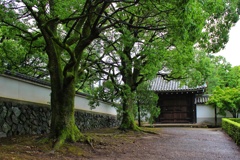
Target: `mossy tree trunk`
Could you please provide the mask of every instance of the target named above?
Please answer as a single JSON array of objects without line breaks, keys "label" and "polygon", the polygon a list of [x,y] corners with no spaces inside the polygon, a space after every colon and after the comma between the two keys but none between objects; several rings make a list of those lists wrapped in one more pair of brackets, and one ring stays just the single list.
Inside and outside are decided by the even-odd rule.
[{"label": "mossy tree trunk", "polygon": [[123,110],[122,117],[122,121],[120,126],[119,129],[124,130],[138,130],[138,127],[136,123],[135,124],[134,111],[134,98],[131,93],[125,95],[122,103]]},{"label": "mossy tree trunk", "polygon": [[124,130],[138,130],[138,125],[135,123],[134,112],[135,103],[134,105],[135,98],[135,95],[137,87],[138,87],[139,81],[138,77],[140,73],[140,70],[135,66],[133,58],[131,55],[132,53],[131,51],[135,43],[138,34],[134,34],[134,38],[130,38],[126,40],[125,41],[125,36],[129,34],[128,31],[123,37],[124,41],[123,42],[123,46],[124,46],[123,50],[119,52],[119,54],[121,61],[121,66],[120,71],[122,78],[123,83],[124,83],[121,89],[122,107],[122,121],[120,126],[119,129]]},{"label": "mossy tree trunk", "polygon": [[52,115],[51,119],[50,138],[56,140],[54,146],[55,149],[58,149],[66,140],[69,141],[75,142],[81,139],[83,136],[82,134],[75,124],[74,109],[75,89],[75,85],[77,78],[77,70],[78,66],[77,63],[71,60],[69,62],[66,66],[62,67],[60,59],[61,51],[57,45],[51,39],[47,41],[52,45],[47,45],[49,60],[48,68],[50,73],[51,83],[51,109]]},{"label": "mossy tree trunk", "polygon": [[81,132],[80,132],[75,123],[74,110],[75,87],[75,78],[73,77],[69,80],[65,78],[64,77],[63,83],[63,87],[55,90],[52,90],[51,97],[51,108],[52,112],[51,125],[50,134],[51,138],[56,139],[56,143],[54,144],[54,148],[59,148],[66,140],[68,141],[75,142],[79,140],[84,137],[83,136]]},{"label": "mossy tree trunk", "polygon": [[[121,69],[122,81],[123,79],[124,84],[121,89],[122,94],[121,99],[122,97],[122,121],[120,126],[119,129],[124,130],[138,130],[138,127],[135,121],[134,115],[135,107],[134,101],[135,103],[135,96],[137,85],[138,87],[137,80],[137,74],[139,74],[139,71],[136,69],[132,70],[131,56],[125,56],[126,55],[130,55],[131,53],[131,47],[126,47],[124,51],[124,55],[120,58],[122,58],[121,62],[123,67]],[[131,44],[134,45],[134,43]]]},{"label": "mossy tree trunk", "polygon": [[[50,133],[50,138],[55,140],[54,148],[58,149],[66,140],[74,142],[83,138],[82,134],[75,124],[74,109],[74,105],[76,81],[81,77],[88,65],[84,55],[84,51],[91,43],[94,39],[98,38],[100,31],[97,29],[100,22],[101,16],[109,4],[110,3],[100,2],[86,2],[85,9],[81,10],[81,15],[87,15],[77,18],[69,19],[63,22],[57,18],[56,2],[52,1],[49,2],[50,14],[53,19],[49,20],[45,14],[49,14],[40,12],[43,15],[36,14],[32,9],[32,12],[36,18],[37,23],[46,44],[46,50],[48,57],[48,69],[50,74],[51,84],[51,109],[52,113]],[[73,25],[68,27],[66,36],[63,39],[59,27],[60,26],[68,25],[68,23]],[[27,7],[31,10],[31,5]],[[71,24],[68,20],[72,22]]]}]

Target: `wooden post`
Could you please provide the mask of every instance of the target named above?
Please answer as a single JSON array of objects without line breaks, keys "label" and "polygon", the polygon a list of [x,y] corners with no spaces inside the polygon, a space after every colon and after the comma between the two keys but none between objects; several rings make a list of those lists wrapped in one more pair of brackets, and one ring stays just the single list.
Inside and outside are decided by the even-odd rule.
[{"label": "wooden post", "polygon": [[215,105],[215,127],[217,127],[217,107]]},{"label": "wooden post", "polygon": [[140,105],[139,101],[137,102],[138,108],[138,126],[141,127],[141,120],[140,109]]}]

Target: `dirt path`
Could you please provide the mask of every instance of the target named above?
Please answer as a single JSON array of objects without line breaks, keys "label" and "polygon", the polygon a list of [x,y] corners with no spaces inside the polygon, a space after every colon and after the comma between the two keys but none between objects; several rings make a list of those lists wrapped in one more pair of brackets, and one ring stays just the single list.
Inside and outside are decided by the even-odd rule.
[{"label": "dirt path", "polygon": [[161,160],[159,159],[168,160],[206,160],[217,160],[215,159],[224,160],[240,160],[240,148],[220,129],[210,129],[188,128],[163,128],[158,131],[161,135],[152,135],[144,136],[140,138],[133,138],[132,143],[122,144],[118,146],[122,149],[117,148],[119,147],[114,148],[110,146],[106,146],[105,148],[96,148],[96,152],[94,156],[88,159],[114,160],[112,159],[119,160],[123,159],[126,160]]},{"label": "dirt path", "polygon": [[43,145],[36,144],[35,137],[30,137],[23,138],[19,137],[9,138],[4,138],[0,139],[0,160],[7,160],[11,159],[20,160],[22,159],[27,160],[48,160],[52,159],[61,160],[84,160],[88,159],[99,160],[219,160],[240,160],[240,148],[220,129],[187,128],[155,128],[150,130],[159,134],[134,133],[132,132],[125,134],[121,133],[117,130],[109,129],[93,131],[85,134],[87,134],[94,138],[93,148],[89,145],[80,143],[70,144],[57,152],[50,151],[50,149]]}]

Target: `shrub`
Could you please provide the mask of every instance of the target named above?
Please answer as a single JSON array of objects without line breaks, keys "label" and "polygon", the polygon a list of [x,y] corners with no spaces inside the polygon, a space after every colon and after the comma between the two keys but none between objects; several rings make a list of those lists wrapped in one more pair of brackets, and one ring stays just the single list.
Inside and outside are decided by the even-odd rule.
[{"label": "shrub", "polygon": [[235,122],[240,123],[240,118],[231,118],[230,120],[234,121]]},{"label": "shrub", "polygon": [[223,118],[222,121],[222,127],[225,132],[231,137],[232,137],[234,141],[235,141],[237,145],[240,145],[240,119],[238,118]]}]

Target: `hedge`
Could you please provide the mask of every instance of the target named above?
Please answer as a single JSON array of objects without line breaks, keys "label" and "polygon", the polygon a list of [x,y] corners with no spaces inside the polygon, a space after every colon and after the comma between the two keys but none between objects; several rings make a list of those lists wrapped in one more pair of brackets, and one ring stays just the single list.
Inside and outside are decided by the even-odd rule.
[{"label": "hedge", "polygon": [[222,121],[222,128],[229,136],[233,138],[233,140],[237,143],[235,144],[240,145],[240,119],[238,118],[223,118]]}]

